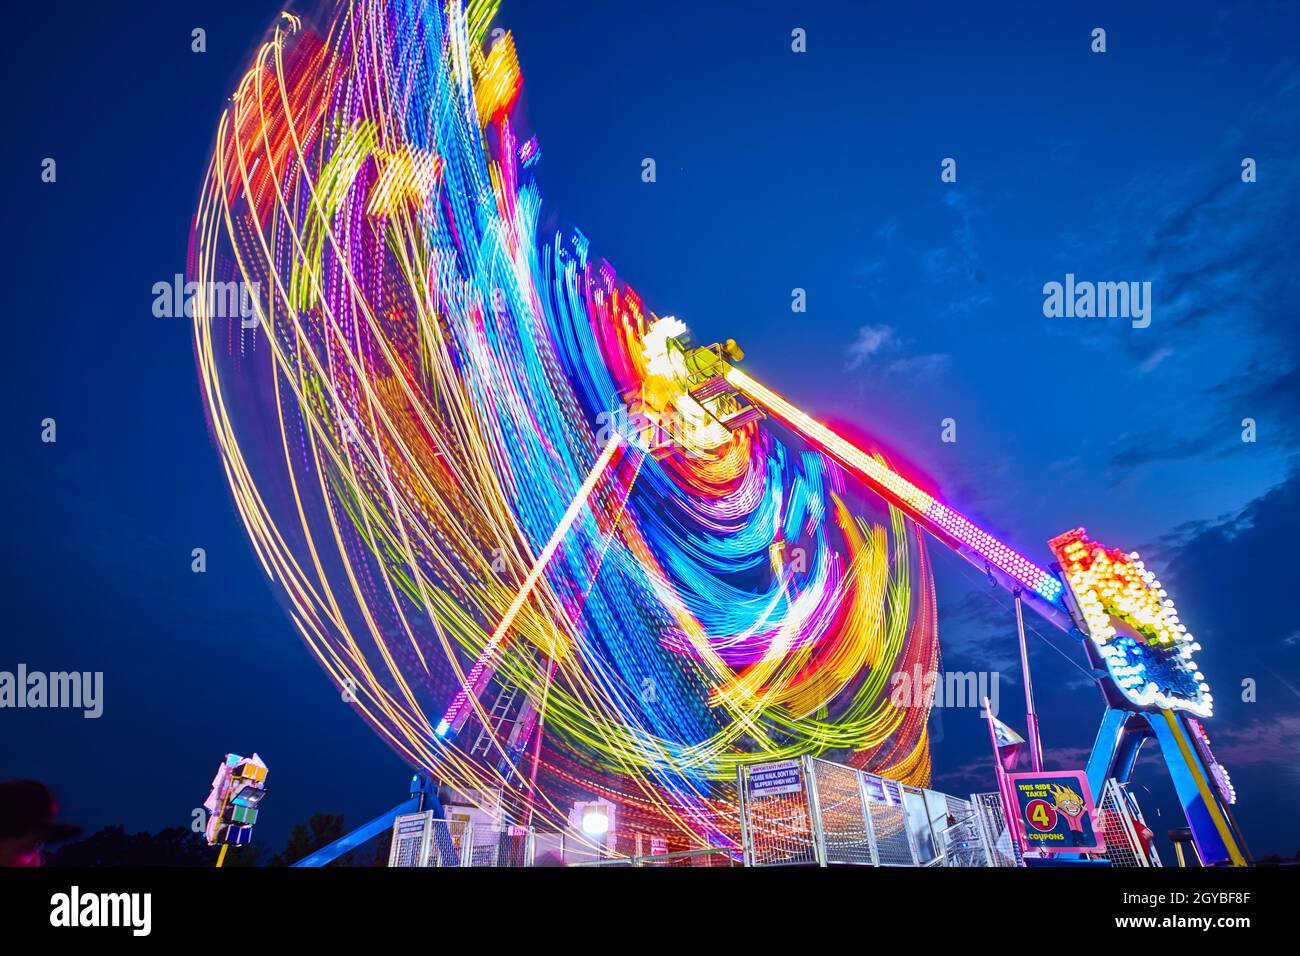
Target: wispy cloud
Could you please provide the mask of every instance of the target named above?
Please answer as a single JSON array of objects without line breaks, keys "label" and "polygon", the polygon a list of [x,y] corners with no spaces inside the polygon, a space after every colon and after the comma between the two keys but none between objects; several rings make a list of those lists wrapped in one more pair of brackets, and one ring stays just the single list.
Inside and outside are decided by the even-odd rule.
[{"label": "wispy cloud", "polygon": [[1300,752],[1300,712],[1263,719],[1257,719],[1245,725],[1217,727],[1213,732],[1213,741],[1217,757],[1228,767],[1252,767],[1273,768],[1290,756],[1293,767],[1292,777],[1296,778],[1299,769],[1293,757]]},{"label": "wispy cloud", "polygon": [[845,372],[868,370],[876,380],[907,380],[912,381],[929,378],[946,370],[951,357],[942,353],[905,354],[909,343],[903,340],[893,326],[882,324],[869,324],[861,326],[845,351]]},{"label": "wispy cloud", "polygon": [[956,219],[948,233],[948,241],[942,245],[932,246],[921,251],[920,260],[928,281],[944,288],[949,313],[963,313],[973,311],[991,302],[992,298],[985,287],[986,271],[976,242],[976,222],[982,212],[976,193],[968,188],[953,188],[944,191],[940,202],[946,208],[951,210]]},{"label": "wispy cloud", "polygon": [[889,325],[865,325],[859,328],[854,340],[847,348],[845,370],[850,371],[858,369],[869,359],[896,340],[896,331]]},{"label": "wispy cloud", "polygon": [[1153,351],[1139,366],[1139,371],[1143,374],[1147,374],[1153,371],[1168,358],[1173,354],[1173,349],[1168,347],[1160,347]]},{"label": "wispy cloud", "polygon": [[920,355],[901,357],[887,363],[883,369],[885,375],[915,379],[930,378],[946,370],[950,365],[951,357],[943,353],[926,353]]}]

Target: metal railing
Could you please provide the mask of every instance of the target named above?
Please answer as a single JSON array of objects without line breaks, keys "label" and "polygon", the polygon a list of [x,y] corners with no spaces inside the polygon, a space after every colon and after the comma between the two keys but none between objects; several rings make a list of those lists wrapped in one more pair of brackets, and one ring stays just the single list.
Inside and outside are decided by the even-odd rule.
[{"label": "metal railing", "polygon": [[1106,851],[1101,855],[1110,860],[1112,867],[1159,867],[1163,865],[1150,838],[1144,840],[1139,837],[1139,830],[1149,833],[1136,800],[1130,790],[1113,779],[1108,779],[1103,790],[1102,798],[1098,805],[1098,822],[1105,839]]},{"label": "metal railing", "polygon": [[975,808],[969,801],[922,788],[904,786],[895,781],[823,759],[809,757],[739,768],[738,783],[743,853],[746,865],[990,866],[990,855],[979,826]]},{"label": "metal railing", "polygon": [[1012,832],[1005,817],[1002,799],[998,792],[972,794],[971,800],[984,843],[989,853],[990,865],[997,867],[1016,867],[1021,865],[1021,852],[1016,837]]},{"label": "metal railing", "polygon": [[[768,765],[740,766],[738,773],[738,788],[744,860],[746,866],[818,864],[823,856],[817,841],[820,828],[814,822],[813,815],[815,811],[807,784],[807,758],[800,761],[786,761]],[[765,773],[787,772],[798,782],[780,786],[771,785]]]},{"label": "metal railing", "polygon": [[736,852],[717,848],[680,851],[632,857],[613,857],[576,863],[575,866],[646,866],[735,867],[743,865]]},{"label": "metal railing", "polygon": [[[626,832],[617,840],[593,840],[575,832],[536,832],[530,827],[476,823],[462,819],[435,819],[431,811],[398,816],[394,822],[389,862],[390,867],[677,866],[871,865],[882,866],[1013,867],[1022,865],[1021,851],[1005,817],[1001,797],[996,793],[973,794],[969,800],[913,786],[817,758],[806,758],[740,767],[738,779],[739,848],[713,847],[668,851],[666,838]],[[1134,795],[1113,780],[1108,780],[1098,806],[1098,825],[1106,838],[1105,858],[1118,867],[1160,866]]]},{"label": "metal railing", "polygon": [[432,810],[400,816],[395,820],[389,859],[389,867],[529,867],[534,865],[534,833],[530,827],[483,824],[459,819],[450,820],[434,818]]}]

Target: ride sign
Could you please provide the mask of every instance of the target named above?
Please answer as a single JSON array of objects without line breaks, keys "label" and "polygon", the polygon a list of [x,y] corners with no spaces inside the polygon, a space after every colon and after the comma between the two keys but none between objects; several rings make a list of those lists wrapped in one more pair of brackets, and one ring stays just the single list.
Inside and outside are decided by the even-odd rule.
[{"label": "ride sign", "polygon": [[749,770],[748,783],[750,797],[771,796],[800,792],[804,787],[798,760],[786,760],[754,766]]},{"label": "ride sign", "polygon": [[1104,837],[1096,822],[1097,814],[1085,774],[1079,770],[1062,772],[1009,774],[1007,779],[1016,799],[1016,814],[1018,835],[1022,849],[1054,853],[1099,852],[1105,849]]}]

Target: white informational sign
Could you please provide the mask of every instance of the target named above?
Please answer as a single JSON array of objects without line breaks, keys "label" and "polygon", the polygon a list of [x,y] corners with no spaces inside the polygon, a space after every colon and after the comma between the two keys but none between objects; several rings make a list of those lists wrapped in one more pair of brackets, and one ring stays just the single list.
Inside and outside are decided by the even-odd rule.
[{"label": "white informational sign", "polygon": [[389,863],[389,867],[421,867],[426,865],[432,820],[432,811],[426,811],[418,813],[402,815],[395,818],[392,836]]},{"label": "white informational sign", "polygon": [[801,792],[803,788],[801,768],[798,760],[788,760],[754,766],[750,769],[748,779],[748,795],[750,799],[764,796],[771,796]]}]

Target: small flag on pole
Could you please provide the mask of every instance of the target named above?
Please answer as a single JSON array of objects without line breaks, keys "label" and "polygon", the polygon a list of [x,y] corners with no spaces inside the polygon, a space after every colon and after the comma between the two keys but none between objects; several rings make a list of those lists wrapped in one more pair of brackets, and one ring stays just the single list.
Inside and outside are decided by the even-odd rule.
[{"label": "small flag on pole", "polygon": [[1013,772],[1017,764],[1020,750],[1026,741],[1011,728],[990,713],[989,716],[998,760],[1004,772]]}]

